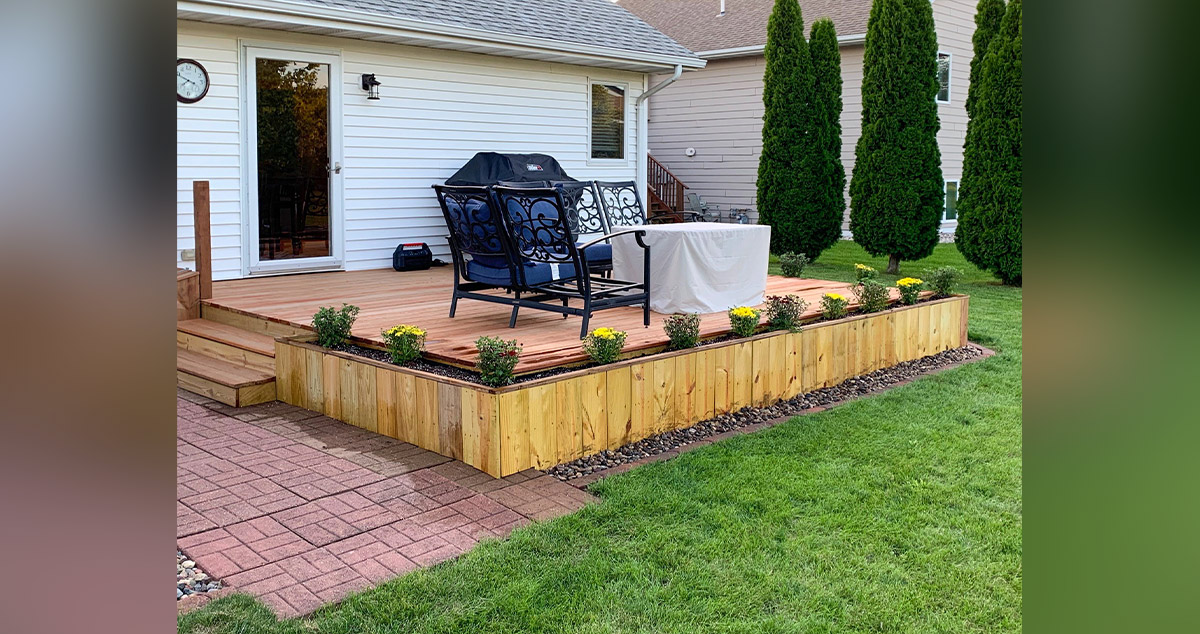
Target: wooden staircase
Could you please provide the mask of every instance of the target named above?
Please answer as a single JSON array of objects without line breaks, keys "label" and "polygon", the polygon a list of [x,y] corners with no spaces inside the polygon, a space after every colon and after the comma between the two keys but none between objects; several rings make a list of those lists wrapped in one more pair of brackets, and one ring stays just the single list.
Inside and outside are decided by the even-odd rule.
[{"label": "wooden staircase", "polygon": [[684,211],[685,191],[688,187],[681,181],[664,165],[648,154],[648,171],[647,178],[648,192],[647,199],[649,206],[647,211],[650,218],[663,218],[659,221],[676,222],[683,221],[680,212]]},{"label": "wooden staircase", "polygon": [[276,387],[274,338],[267,334],[252,332],[235,326],[210,319],[201,318],[177,321],[177,385],[182,388],[232,406],[239,407],[276,400]]}]

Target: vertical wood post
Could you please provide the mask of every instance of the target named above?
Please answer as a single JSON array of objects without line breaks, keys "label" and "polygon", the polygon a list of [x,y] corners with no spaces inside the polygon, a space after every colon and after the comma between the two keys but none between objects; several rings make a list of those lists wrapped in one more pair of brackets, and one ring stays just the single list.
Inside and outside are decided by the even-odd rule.
[{"label": "vertical wood post", "polygon": [[675,181],[676,187],[675,207],[675,211],[682,211],[684,208],[684,186],[682,182],[676,179]]},{"label": "vertical wood post", "polygon": [[197,268],[200,282],[199,299],[210,299],[212,294],[211,245],[210,218],[210,193],[208,181],[193,181],[194,232],[194,238]]}]

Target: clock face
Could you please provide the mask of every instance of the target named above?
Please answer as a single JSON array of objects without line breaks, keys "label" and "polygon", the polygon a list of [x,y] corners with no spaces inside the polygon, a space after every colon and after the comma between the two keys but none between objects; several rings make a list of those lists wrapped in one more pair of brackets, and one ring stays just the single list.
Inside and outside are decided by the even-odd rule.
[{"label": "clock face", "polygon": [[178,59],[177,64],[177,100],[184,103],[195,103],[205,96],[209,87],[209,78],[205,69],[198,62],[188,59]]}]

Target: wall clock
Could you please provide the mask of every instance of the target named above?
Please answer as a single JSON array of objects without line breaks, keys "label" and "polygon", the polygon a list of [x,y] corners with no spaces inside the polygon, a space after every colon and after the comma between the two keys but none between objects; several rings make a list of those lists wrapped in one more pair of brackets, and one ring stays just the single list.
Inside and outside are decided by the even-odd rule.
[{"label": "wall clock", "polygon": [[180,57],[177,61],[177,101],[184,103],[194,103],[202,99],[206,94],[209,88],[209,77],[205,68],[197,61]]}]

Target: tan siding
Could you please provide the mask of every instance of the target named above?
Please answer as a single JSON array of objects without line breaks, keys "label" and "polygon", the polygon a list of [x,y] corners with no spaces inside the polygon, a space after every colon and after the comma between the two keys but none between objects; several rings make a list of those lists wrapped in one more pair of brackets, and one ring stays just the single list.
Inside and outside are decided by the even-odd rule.
[{"label": "tan siding", "polygon": [[[209,71],[212,87],[202,102],[177,107],[177,249],[192,249],[191,180],[211,180],[214,279],[240,278],[245,265],[243,261],[242,164],[239,97],[239,40],[272,46],[304,45],[340,50],[342,60],[343,147],[344,267],[350,270],[387,268],[398,242],[428,241],[435,255],[447,260],[446,230],[430,184],[443,181],[477,151],[538,152],[554,155],[573,178],[634,181],[637,169],[635,102],[643,87],[643,74],[397,45],[180,21],[178,25],[178,56],[198,59]],[[588,161],[588,79],[626,84],[626,159],[621,161]],[[361,73],[375,73],[382,84],[380,101],[368,102],[360,86]]]},{"label": "tan siding", "polygon": [[[650,99],[649,151],[704,199],[720,204],[722,209],[755,206],[758,157],[761,151],[762,104],[761,87],[764,57],[757,56],[710,61],[704,70],[686,73],[676,82]],[[975,4],[967,0],[936,0],[933,5],[940,51],[951,54],[951,99],[949,104],[939,104],[940,130],[938,136],[942,157],[944,179],[956,181],[961,177],[962,149],[966,125],[965,102],[972,49]],[[841,47],[843,89],[842,136],[843,140],[842,159],[849,183],[853,169],[855,145],[861,133],[861,96],[863,45],[850,45]],[[694,158],[683,154],[688,146],[697,149]],[[848,231],[848,208],[843,228]],[[652,84],[664,79],[660,76],[652,79]]]}]

